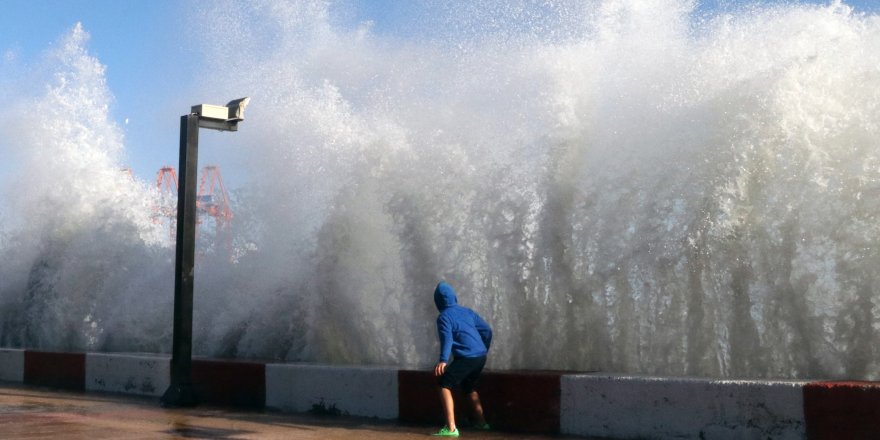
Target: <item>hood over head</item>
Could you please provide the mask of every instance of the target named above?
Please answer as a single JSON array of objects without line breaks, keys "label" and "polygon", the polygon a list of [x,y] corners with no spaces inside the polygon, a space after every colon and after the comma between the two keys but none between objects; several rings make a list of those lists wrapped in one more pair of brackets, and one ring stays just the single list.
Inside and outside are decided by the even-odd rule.
[{"label": "hood over head", "polygon": [[434,301],[437,308],[440,311],[457,304],[457,298],[454,289],[448,284],[444,282],[440,282],[437,286],[434,293]]}]

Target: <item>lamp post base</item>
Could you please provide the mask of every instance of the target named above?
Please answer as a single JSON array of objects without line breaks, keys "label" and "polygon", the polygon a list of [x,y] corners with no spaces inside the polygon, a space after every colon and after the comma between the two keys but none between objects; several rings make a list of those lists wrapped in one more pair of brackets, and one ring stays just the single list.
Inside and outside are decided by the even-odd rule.
[{"label": "lamp post base", "polygon": [[181,384],[173,384],[168,388],[160,399],[161,406],[167,408],[192,407],[196,406],[198,404],[198,400],[191,383]]}]

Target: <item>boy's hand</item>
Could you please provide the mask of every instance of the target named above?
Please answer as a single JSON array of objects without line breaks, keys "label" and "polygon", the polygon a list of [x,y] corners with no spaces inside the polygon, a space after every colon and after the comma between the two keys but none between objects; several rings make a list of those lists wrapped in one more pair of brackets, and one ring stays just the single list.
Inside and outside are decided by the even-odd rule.
[{"label": "boy's hand", "polygon": [[446,362],[440,362],[438,363],[437,363],[434,369],[434,375],[438,377],[443,375],[445,371],[447,364]]}]

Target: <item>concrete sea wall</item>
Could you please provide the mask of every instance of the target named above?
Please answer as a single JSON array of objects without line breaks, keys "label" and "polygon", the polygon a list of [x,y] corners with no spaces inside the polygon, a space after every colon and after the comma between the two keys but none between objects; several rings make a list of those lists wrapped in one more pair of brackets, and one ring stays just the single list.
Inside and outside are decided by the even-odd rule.
[{"label": "concrete sea wall", "polygon": [[[486,371],[481,384],[481,394],[488,420],[495,429],[506,431],[556,433],[624,439],[876,439],[880,433],[880,384],[868,382],[722,380],[581,374],[547,371]],[[442,424],[441,406],[436,396],[435,381],[430,372],[384,367],[339,366],[308,364],[287,364],[195,358],[193,362],[193,385],[201,401],[206,404],[297,412],[313,411],[400,420],[404,422]],[[159,397],[169,384],[170,357],[160,355],[111,353],[62,353],[0,348],[0,381],[73,390],[107,392]],[[456,407],[464,409],[463,400]]]}]

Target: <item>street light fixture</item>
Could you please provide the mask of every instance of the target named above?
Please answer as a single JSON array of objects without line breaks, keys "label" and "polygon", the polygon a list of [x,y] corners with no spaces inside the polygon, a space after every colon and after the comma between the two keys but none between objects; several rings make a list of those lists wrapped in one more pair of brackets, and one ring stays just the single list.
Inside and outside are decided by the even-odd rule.
[{"label": "street light fixture", "polygon": [[205,128],[223,131],[237,131],[239,122],[244,119],[244,109],[251,99],[246,97],[231,101],[225,106],[202,104],[193,106],[189,114],[181,116],[177,219],[174,310],[173,327],[172,355],[170,369],[170,385],[161,398],[161,405],[168,407],[194,406],[197,402],[192,382],[192,332],[194,269],[196,210],[196,192],[198,152],[198,128]]}]

